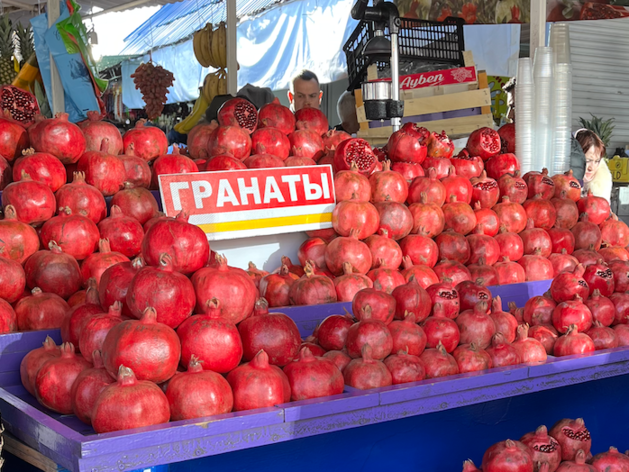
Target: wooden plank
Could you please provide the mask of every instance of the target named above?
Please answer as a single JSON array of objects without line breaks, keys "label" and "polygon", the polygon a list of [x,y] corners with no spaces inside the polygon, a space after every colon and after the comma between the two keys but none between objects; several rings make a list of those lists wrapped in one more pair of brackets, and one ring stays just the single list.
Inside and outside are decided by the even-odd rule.
[{"label": "wooden plank", "polygon": [[34,449],[23,443],[5,431],[3,434],[4,440],[4,450],[12,454],[27,463],[45,472],[57,472],[65,469],[53,461]]},{"label": "wooden plank", "polygon": [[[441,120],[437,120],[429,122],[417,123],[418,126],[427,128],[428,130],[438,132],[445,130],[449,137],[466,135],[479,128],[492,126],[493,119],[491,114],[485,115],[480,114],[471,116]],[[392,133],[392,127],[371,128],[367,131],[360,130],[357,136],[367,139],[387,139]]]},{"label": "wooden plank", "polygon": [[378,75],[378,71],[377,64],[371,64],[367,69],[367,81],[371,81],[379,79]]},{"label": "wooden plank", "polygon": [[[488,88],[463,92],[446,95],[428,97],[417,99],[406,100],[404,106],[404,116],[411,116],[427,114],[466,109],[491,105],[491,95]],[[366,121],[366,117],[364,114],[364,106],[357,110],[357,116],[359,121]],[[363,114],[360,114],[361,108]]]},{"label": "wooden plank", "polygon": [[464,66],[466,67],[473,66],[475,65],[473,57],[473,53],[470,49],[469,51],[463,51]]},{"label": "wooden plank", "polygon": [[[488,87],[488,79],[486,71],[479,71],[478,74],[478,78],[479,88],[483,89],[487,89]],[[487,114],[491,113],[491,106],[484,106],[480,109],[482,114]]]},{"label": "wooden plank", "polygon": [[366,117],[366,114],[364,104],[363,106],[357,107],[356,111],[357,115],[357,119],[359,123],[368,123],[368,121]]}]

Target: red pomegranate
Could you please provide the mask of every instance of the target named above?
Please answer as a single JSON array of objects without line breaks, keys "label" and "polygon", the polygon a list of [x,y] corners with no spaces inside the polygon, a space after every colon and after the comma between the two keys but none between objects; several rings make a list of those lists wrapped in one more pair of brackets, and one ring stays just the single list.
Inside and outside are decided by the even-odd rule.
[{"label": "red pomegranate", "polygon": [[289,300],[291,305],[313,305],[329,303],[333,303],[337,301],[336,289],[331,279],[325,275],[318,275],[311,264],[307,263],[304,269],[305,274],[291,285],[289,292]]},{"label": "red pomegranate", "polygon": [[[452,283],[451,278],[435,284],[428,287],[426,290],[431,299],[433,308],[432,313],[433,316],[443,316],[450,319],[455,319],[458,315],[460,311],[460,301],[459,294]],[[439,303],[439,309],[437,314],[434,310],[434,307]]]},{"label": "red pomegranate", "polygon": [[425,265],[431,268],[434,267],[438,260],[439,252],[437,244],[429,237],[423,234],[412,234],[401,240],[399,244],[404,256],[409,256],[413,264]]},{"label": "red pomegranate", "polygon": [[403,349],[407,354],[418,356],[423,352],[426,346],[427,338],[422,328],[416,324],[416,318],[413,312],[407,312],[402,320],[394,320],[388,327],[393,339],[393,352],[398,352]]},{"label": "red pomegranate", "polygon": [[251,150],[252,154],[270,154],[284,160],[290,155],[290,142],[285,134],[277,128],[266,127],[257,130],[251,135],[252,145]]},{"label": "red pomegranate", "polygon": [[555,342],[553,350],[553,355],[556,357],[560,357],[574,355],[581,355],[591,353],[595,351],[595,345],[591,338],[584,333],[580,332],[575,324],[568,327],[568,328],[564,336],[560,336]]},{"label": "red pomegranate", "polygon": [[323,112],[316,108],[306,107],[295,112],[296,126],[297,130],[311,130],[315,132],[319,135],[322,135],[328,131],[329,126],[327,118]]},{"label": "red pomegranate", "polygon": [[53,293],[43,293],[39,287],[34,287],[30,293],[33,295],[25,297],[18,301],[15,307],[15,315],[17,323],[17,329],[21,331],[27,331],[60,328],[64,321],[66,314],[70,309],[69,305],[60,297]]},{"label": "red pomegranate", "polygon": [[471,254],[469,243],[467,238],[461,234],[456,232],[452,229],[448,229],[440,234],[435,239],[439,251],[439,255],[443,258],[464,264],[468,262]]},{"label": "red pomegranate", "polygon": [[493,179],[488,177],[484,170],[478,178],[471,178],[472,194],[471,204],[480,203],[481,208],[492,208],[498,201],[500,194],[498,183]]},{"label": "red pomegranate", "polygon": [[443,206],[446,198],[446,187],[438,180],[436,171],[433,167],[428,170],[428,176],[415,178],[409,186],[409,190],[408,194],[407,203],[411,204],[421,202],[422,200],[422,193],[426,194],[427,199],[426,203],[433,203],[439,206]]},{"label": "red pomegranate", "polygon": [[261,107],[258,113],[259,127],[260,128],[270,127],[278,129],[286,135],[295,130],[295,115],[290,110],[290,109],[280,104],[279,99],[275,98],[272,102]]},{"label": "red pomegranate", "polygon": [[423,235],[431,238],[439,235],[443,230],[445,226],[445,219],[444,214],[440,206],[434,203],[429,203],[427,197],[426,193],[422,193],[421,199],[420,203],[411,203],[408,208],[413,218],[413,223],[412,232],[417,233],[421,231]]},{"label": "red pomegranate", "polygon": [[424,129],[427,136],[428,132],[423,128],[419,128],[413,123],[409,123],[404,125],[401,129],[391,134],[386,147],[389,158],[394,162],[405,162],[419,165],[424,161],[427,155],[427,147],[424,139],[417,139]]},{"label": "red pomegranate", "polygon": [[345,352],[337,350],[333,350],[325,353],[322,357],[331,360],[342,373],[343,373],[347,366],[351,361],[351,359]]},{"label": "red pomegranate", "polygon": [[79,214],[72,214],[72,210],[68,207],[60,208],[59,215],[48,220],[41,228],[40,237],[43,245],[48,246],[51,241],[55,241],[62,250],[69,255],[80,261],[86,258],[94,252],[98,247],[98,242],[100,238],[98,229],[95,223],[88,218]]},{"label": "red pomegranate", "polygon": [[61,352],[59,348],[51,337],[47,336],[41,347],[32,350],[24,356],[20,364],[20,375],[22,384],[31,395],[35,396],[35,386],[37,374],[42,366],[50,359],[55,358],[60,356]]},{"label": "red pomegranate", "polygon": [[580,264],[578,264],[572,273],[563,273],[556,276],[551,284],[550,289],[551,294],[554,300],[559,303],[573,299],[578,296],[583,300],[587,299],[590,293],[590,287],[584,279],[585,268]]},{"label": "red pomegranate", "polygon": [[525,210],[528,218],[533,220],[535,228],[549,229],[554,226],[557,218],[557,212],[552,202],[542,198],[541,194],[536,194],[533,199],[526,200],[523,204]]},{"label": "red pomegranate", "polygon": [[515,154],[509,153],[505,153],[503,154],[499,154],[489,159],[485,164],[485,168],[489,177],[498,180],[506,174],[514,175],[520,168],[519,161]]},{"label": "red pomegranate", "polygon": [[268,355],[262,350],[248,363],[242,364],[227,375],[227,380],[232,388],[234,400],[233,411],[241,411],[272,406],[290,401],[290,385],[287,377],[279,367],[269,364]]},{"label": "red pomegranate", "polygon": [[95,279],[93,278],[89,280],[89,285],[86,293],[84,302],[73,307],[71,305],[71,310],[66,312],[61,329],[61,335],[63,342],[70,342],[79,348],[79,342],[81,331],[89,319],[95,315],[102,314],[104,310],[100,303],[98,292],[98,286]]},{"label": "red pomegranate", "polygon": [[357,163],[352,163],[350,169],[341,171],[335,173],[334,180],[335,194],[337,203],[347,200],[354,199],[360,201],[369,201],[371,197],[371,185],[367,177],[358,171]]},{"label": "red pomegranate", "polygon": [[615,307],[615,319],[613,324],[629,324],[629,293],[627,292],[622,293],[618,292],[614,292],[610,297],[610,301],[611,300]]},{"label": "red pomegranate", "polygon": [[575,249],[590,249],[590,245],[596,252],[600,249],[602,241],[601,230],[597,225],[589,220],[589,216],[587,213],[583,213],[580,218],[580,220],[571,230],[575,239]]},{"label": "red pomegranate", "polygon": [[612,271],[614,279],[616,292],[624,292],[629,290],[629,262],[623,261],[611,261],[608,265]]},{"label": "red pomegranate", "polygon": [[557,332],[552,325],[539,325],[530,327],[529,332],[529,336],[538,340],[544,347],[546,351],[547,355],[553,355],[554,349],[554,345],[558,337],[558,333]]},{"label": "red pomegranate", "polygon": [[[573,171],[569,170],[563,174],[556,174],[551,177],[555,187],[555,197],[563,198],[567,198],[577,203],[581,197],[581,185],[577,179],[573,175]],[[564,191],[566,196],[562,196]]]},{"label": "red pomegranate", "polygon": [[169,381],[166,395],[170,408],[170,420],[175,421],[204,417],[231,412],[233,407],[233,396],[231,387],[223,376],[210,370],[205,369],[197,357],[193,356],[187,366],[187,371],[177,375]]},{"label": "red pomegranate", "polygon": [[448,159],[452,157],[454,150],[454,143],[450,140],[444,130],[440,133],[434,132],[430,133],[430,137],[427,141],[428,150],[427,154],[431,157]]},{"label": "red pomegranate", "polygon": [[494,265],[497,275],[498,281],[498,285],[505,285],[525,282],[526,278],[526,274],[523,267],[516,262],[511,262],[507,256],[503,256],[500,262],[498,262]]},{"label": "red pomegranate", "polygon": [[354,323],[352,316],[348,312],[344,315],[330,315],[322,321],[318,327],[318,341],[320,346],[327,350],[341,350],[345,346],[349,329]]},{"label": "red pomegranate", "polygon": [[598,321],[594,321],[593,325],[586,333],[592,340],[596,350],[601,350],[614,348],[618,347],[619,343],[618,336],[614,330],[614,329],[604,326]]},{"label": "red pomegranate", "polygon": [[73,164],[77,162],[86,149],[86,140],[84,134],[78,126],[68,121],[68,113],[57,113],[53,119],[43,119],[39,121],[33,126],[28,129],[29,139],[32,146],[37,152],[44,152],[52,154],[61,160],[65,164]]},{"label": "red pomegranate", "polygon": [[456,156],[450,158],[451,163],[455,168],[458,175],[470,179],[475,177],[479,177],[484,169],[484,162],[479,156],[470,156],[469,152],[465,148]]},{"label": "red pomegranate", "polygon": [[40,225],[49,219],[54,215],[56,208],[56,204],[55,197],[48,185],[31,179],[29,175],[23,173],[20,181],[14,182],[6,186],[2,192],[2,196],[1,200],[4,207],[11,205],[14,209],[15,214],[18,220],[24,223],[36,226]]},{"label": "red pomegranate", "polygon": [[449,169],[451,165],[450,160],[444,157],[432,157],[428,156],[421,165],[424,169],[425,173],[428,173],[431,168],[435,170],[437,179],[441,180],[447,177],[449,173]]},{"label": "red pomegranate", "polygon": [[252,143],[248,132],[237,126],[218,126],[212,133],[208,139],[208,146],[207,148],[209,157],[212,157],[224,154],[232,156],[236,159],[242,160],[250,155]]},{"label": "red pomegranate", "polygon": [[[352,312],[357,319],[361,321],[366,313],[365,319],[368,318],[381,321],[387,325],[391,323],[396,313],[396,298],[392,295],[385,292],[371,288],[366,288],[356,293],[352,303]],[[365,309],[369,306],[369,310]]]},{"label": "red pomegranate", "polygon": [[557,303],[551,298],[549,293],[542,296],[535,296],[529,299],[524,306],[523,319],[526,323],[532,326],[544,324],[552,324],[552,314],[557,305]]},{"label": "red pomegranate", "polygon": [[459,370],[457,362],[454,357],[447,352],[442,344],[439,342],[436,347],[427,349],[421,354],[420,359],[425,368],[426,374],[426,379],[442,377],[459,374]]},{"label": "red pomegranate", "polygon": [[326,264],[329,270],[335,275],[341,275],[343,272],[343,262],[350,262],[355,272],[365,274],[369,271],[372,265],[372,259],[371,252],[366,244],[358,240],[357,235],[357,231],[355,228],[351,233],[349,237],[339,237],[330,242],[326,248],[325,255]]},{"label": "red pomegranate", "polygon": [[47,408],[61,414],[69,414],[73,413],[71,392],[73,383],[81,372],[91,367],[90,364],[81,357],[77,356],[74,351],[74,346],[70,343],[64,343],[60,349],[60,356],[50,357],[41,367],[36,375],[35,386],[35,393],[39,402]]},{"label": "red pomegranate", "polygon": [[[407,183],[412,182],[415,178],[419,177],[423,177],[425,174],[423,167],[419,164],[410,163],[406,162],[392,162],[391,169],[399,173],[406,179]],[[375,154],[375,148],[374,151]]]},{"label": "red pomegranate", "polygon": [[[575,246],[575,238],[573,233],[569,230],[555,227],[547,230],[547,232],[551,239],[552,243],[552,253],[561,253],[564,249],[567,254],[573,255],[579,260],[577,254],[573,254]],[[582,263],[585,261],[581,261]]]},{"label": "red pomegranate", "polygon": [[335,150],[338,145],[343,141],[352,137],[350,134],[344,131],[339,131],[333,128],[322,134],[322,139],[324,143],[324,147],[327,151],[331,151]]},{"label": "red pomegranate", "polygon": [[369,178],[371,189],[371,196],[370,201],[374,203],[389,201],[403,203],[407,200],[408,194],[408,185],[405,179],[400,173],[391,170],[391,162],[387,160],[383,165],[383,170],[378,172],[374,172]]},{"label": "red pomegranate", "polygon": [[431,309],[431,297],[425,289],[421,287],[416,279],[413,276],[406,284],[396,287],[391,294],[395,301],[395,318],[400,320],[405,319],[406,313],[413,313],[417,322],[422,322],[430,315]]},{"label": "red pomegranate", "polygon": [[498,129],[498,133],[501,139],[503,150],[504,151],[506,147],[506,152],[514,153],[516,148],[515,131],[515,123],[507,123]]},{"label": "red pomegranate", "polygon": [[616,309],[614,304],[610,299],[605,296],[602,296],[599,289],[594,289],[590,297],[584,302],[587,307],[591,311],[594,322],[599,322],[603,326],[609,326],[614,322],[616,314]]},{"label": "red pomegranate", "polygon": [[[482,192],[481,186],[473,187],[478,179],[475,179],[471,184],[469,179],[465,177],[457,175],[456,170],[452,165],[449,168],[448,176],[442,179],[442,183],[446,190],[446,195],[455,195],[458,202],[472,203],[473,196],[475,193]],[[497,184],[496,186],[496,192],[497,190]]]},{"label": "red pomegranate", "polygon": [[554,270],[552,263],[546,258],[541,255],[541,251],[538,247],[532,255],[525,255],[517,262],[524,268],[526,275],[526,281],[547,280],[553,278]]},{"label": "red pomegranate", "polygon": [[508,470],[515,472],[534,472],[533,450],[526,445],[519,441],[513,441],[509,439],[495,444],[486,450],[483,456],[482,465],[483,472],[504,472]]},{"label": "red pomegranate", "polygon": [[140,187],[136,188],[129,187],[125,182],[125,188],[114,195],[111,201],[111,206],[115,205],[119,207],[124,215],[137,219],[142,226],[149,220],[159,213],[158,204],[155,198],[151,192],[145,188]]},{"label": "red pomegranate", "polygon": [[146,267],[137,272],[131,282],[126,297],[126,305],[133,316],[139,319],[148,307],[153,307],[157,313],[157,321],[174,329],[191,315],[196,303],[195,289],[191,281],[181,273],[174,271],[171,259],[168,254],[162,254],[159,267]]},{"label": "red pomegranate", "polygon": [[170,410],[168,401],[162,390],[152,382],[144,380],[137,379],[133,370],[121,364],[117,372],[117,381],[105,387],[97,399],[92,411],[92,425],[97,434],[160,424],[170,421]]},{"label": "red pomegranate", "polygon": [[[45,153],[37,153],[31,148],[23,151],[23,156],[16,159],[13,165],[12,176],[14,182],[21,180],[23,175],[28,175],[34,180],[46,184],[53,193],[66,183],[67,179],[66,169],[61,161],[56,157],[51,154]],[[2,120],[0,118],[0,126]]]},{"label": "red pomegranate", "polygon": [[598,252],[605,262],[610,262],[616,260],[622,260],[626,261],[629,260],[629,252],[625,248],[616,246],[617,247],[607,247],[601,248]]},{"label": "red pomegranate", "polygon": [[472,132],[468,139],[467,148],[471,155],[480,157],[485,161],[499,153],[501,149],[500,135],[492,129],[487,127],[483,127]]},{"label": "red pomegranate", "polygon": [[334,171],[350,170],[352,162],[356,163],[359,172],[365,175],[370,175],[376,167],[377,159],[372,150],[368,142],[359,138],[351,138],[340,143],[335,150],[334,163]]},{"label": "red pomegranate", "polygon": [[430,267],[423,265],[413,265],[413,263],[409,256],[406,256],[403,260],[403,264],[404,268],[401,273],[407,282],[411,280],[411,278],[415,278],[421,287],[425,289],[430,286],[440,282],[436,274]]},{"label": "red pomegranate", "polygon": [[523,364],[542,364],[546,362],[547,358],[547,354],[545,348],[540,341],[528,336],[529,332],[529,325],[524,324],[517,327],[517,336],[515,341],[512,345],[516,350]]},{"label": "red pomegranate", "polygon": [[86,320],[80,333],[79,340],[79,347],[82,355],[87,361],[93,363],[93,352],[102,350],[104,341],[109,331],[115,326],[119,324],[124,320],[121,317],[121,302],[117,302],[110,307],[108,313],[103,313],[93,316]]},{"label": "red pomegranate", "polygon": [[43,291],[56,294],[62,298],[66,299],[80,289],[82,282],[79,266],[75,258],[63,252],[59,246],[52,240],[49,244],[49,250],[42,250],[35,253],[27,260],[24,267],[26,276],[27,286],[32,289],[38,286]]},{"label": "red pomegranate", "polygon": [[527,216],[526,211],[522,205],[510,201],[509,197],[503,196],[502,202],[493,207],[493,209],[500,219],[502,225],[504,225],[508,232],[519,233],[525,229],[527,221]]},{"label": "red pomegranate", "polygon": [[371,308],[368,304],[361,312],[361,320],[349,327],[345,345],[348,355],[353,358],[360,357],[362,349],[365,345],[369,345],[372,350],[371,354],[373,358],[381,360],[388,356],[392,352],[393,344],[393,338],[386,324],[378,319],[372,318]]},{"label": "red pomegranate", "polygon": [[393,385],[419,381],[425,379],[425,368],[417,355],[408,354],[405,350],[399,350],[397,354],[391,355],[384,360],[385,365],[391,374]]},{"label": "red pomegranate", "polygon": [[439,278],[442,281],[447,278],[451,280],[453,284],[458,284],[467,280],[471,280],[471,273],[465,266],[458,262],[455,261],[441,260],[434,268],[435,273]]},{"label": "red pomegranate", "polygon": [[[485,259],[481,257],[477,264],[472,264],[468,266],[473,281],[474,280],[482,279],[482,285],[492,286],[495,285],[499,285],[498,276],[497,272],[494,266],[487,265]],[[522,269],[522,275],[524,278],[524,273]]]},{"label": "red pomegranate", "polygon": [[130,283],[135,275],[144,265],[142,258],[137,258],[130,262],[123,262],[115,264],[104,271],[99,282],[98,287],[100,303],[104,306],[112,306],[117,300],[123,304],[122,312],[124,316],[131,316],[130,310],[126,305],[126,297]]},{"label": "red pomegranate", "polygon": [[561,446],[553,437],[549,435],[546,426],[542,425],[532,432],[526,434],[519,440],[525,445],[532,449],[533,455],[533,460],[535,464],[542,463],[548,463],[548,472],[553,472],[558,468],[561,461]]},{"label": "red pomegranate", "polygon": [[615,470],[622,472],[629,470],[629,457],[625,454],[619,453],[615,447],[610,447],[608,451],[603,452],[596,455],[589,461],[592,466],[596,471]]},{"label": "red pomegranate", "polygon": [[459,296],[461,310],[470,310],[476,307],[477,303],[483,301],[487,303],[488,305],[485,310],[488,314],[489,310],[489,305],[492,300],[492,295],[490,290],[482,284],[482,280],[478,280],[474,281],[463,281],[455,286]]},{"label": "red pomegranate", "polygon": [[598,289],[603,296],[608,297],[614,292],[615,287],[614,276],[612,271],[607,264],[600,260],[595,264],[588,265],[583,274],[583,278],[587,283],[591,291]]},{"label": "red pomegranate", "polygon": [[528,189],[528,198],[532,198],[537,194],[541,194],[543,199],[551,199],[555,193],[555,188],[554,183],[548,175],[548,169],[544,168],[542,172],[532,171],[529,172],[523,176],[523,180],[527,183]]},{"label": "red pomegranate", "polygon": [[558,304],[553,311],[552,323],[559,333],[565,333],[571,325],[575,325],[579,332],[585,332],[591,327],[593,320],[591,312],[583,302],[581,297],[577,293],[574,300],[567,300]]},{"label": "red pomegranate", "polygon": [[103,150],[108,148],[108,140],[103,140],[101,151],[88,151],[83,154],[78,162],[77,171],[85,173],[85,181],[99,190],[105,196],[111,196],[123,188],[123,185],[126,178],[126,169],[123,163],[117,156],[108,154]]},{"label": "red pomegranate", "polygon": [[474,211],[477,222],[475,229],[480,228],[485,235],[493,237],[497,235],[501,226],[499,217],[491,208],[482,208],[479,201],[474,204]]},{"label": "red pomegranate", "polygon": [[[289,134],[288,138],[290,145],[290,154],[295,157],[307,158],[312,159],[315,161],[322,157],[324,150],[324,144],[319,134],[312,130],[302,129],[304,130],[297,130]],[[335,170],[346,170],[350,168],[349,163],[346,169],[339,169],[335,167]],[[286,166],[290,166],[294,165],[286,162]]]},{"label": "red pomegranate", "polygon": [[209,257],[209,245],[205,233],[197,226],[188,223],[188,215],[182,212],[174,219],[170,219],[157,222],[148,230],[142,241],[142,255],[148,265],[158,266],[162,253],[168,253],[172,260],[174,269],[186,275],[195,272],[205,265]]},{"label": "red pomegranate", "polygon": [[507,342],[513,342],[516,337],[516,333],[518,325],[518,321],[513,314],[502,311],[502,301],[500,296],[496,296],[492,301],[492,309],[490,315],[496,327],[496,333],[501,333]]},{"label": "red pomegranate", "polygon": [[63,185],[56,193],[56,200],[57,208],[62,208],[69,207],[74,214],[81,214],[87,217],[97,224],[107,216],[107,208],[103,194],[99,190],[85,182],[85,175],[81,172],[75,172],[73,175],[73,180],[71,184]]},{"label": "red pomegranate", "polygon": [[261,279],[259,288],[261,296],[265,298],[271,307],[286,306],[290,304],[289,294],[290,288],[294,282],[300,278],[299,276],[290,272],[286,265],[283,265],[278,273],[270,274]]},{"label": "red pomegranate", "polygon": [[88,119],[79,123],[78,124],[86,140],[86,151],[97,151],[101,150],[101,144],[105,138],[108,140],[108,146],[105,152],[112,155],[117,155],[121,153],[123,149],[123,141],[119,129],[113,124],[108,122],[102,121],[100,113],[96,111],[88,111],[87,114]]},{"label": "red pomegranate", "polygon": [[499,243],[493,238],[483,233],[483,226],[477,226],[473,234],[468,235],[467,238],[470,249],[470,253],[469,264],[477,264],[482,259],[489,265],[494,265],[499,259],[501,251]]},{"label": "red pomegranate", "polygon": [[136,257],[140,252],[144,236],[144,232],[142,226],[135,218],[124,215],[119,207],[114,205],[110,210],[110,216],[99,222],[98,227],[101,238],[108,239],[112,250],[120,253],[127,257]]},{"label": "red pomegranate", "polygon": [[594,196],[589,189],[587,196],[582,198],[577,201],[577,204],[580,214],[587,213],[590,222],[600,226],[610,215],[610,207],[609,203],[605,198]]},{"label": "red pomegranate", "polygon": [[283,370],[288,378],[291,390],[291,401],[297,401],[334,395],[342,393],[344,386],[343,375],[332,361],[321,357],[314,357],[309,348],[305,347],[300,350],[299,358],[285,366]]},{"label": "red pomegranate", "polygon": [[458,365],[459,373],[464,373],[480,371],[492,368],[493,364],[491,358],[484,349],[481,349],[474,344],[461,344],[453,351],[452,355],[455,359]]},{"label": "red pomegranate", "polygon": [[550,200],[555,209],[557,217],[556,216],[555,227],[569,230],[578,222],[579,212],[576,204],[571,200],[565,197],[563,193],[560,198],[555,197]]},{"label": "red pomegranate", "polygon": [[247,168],[245,164],[239,160],[235,158],[230,155],[218,155],[211,158],[207,163],[204,170],[207,171],[232,170],[239,169],[243,169]]},{"label": "red pomegranate", "polygon": [[476,304],[474,308],[463,311],[456,319],[456,323],[459,329],[460,335],[460,344],[473,344],[477,346],[481,349],[487,348],[490,344],[492,338],[496,332],[495,324],[493,320],[487,313],[488,309],[488,305],[485,300]]},{"label": "red pomegranate", "polygon": [[393,380],[391,374],[384,363],[372,357],[372,349],[369,344],[365,344],[362,349],[361,357],[355,358],[351,361],[343,371],[344,381],[346,385],[363,390],[393,385],[392,384]]},{"label": "red pomegranate", "polygon": [[376,233],[379,226],[379,214],[373,204],[352,198],[352,199],[343,201],[337,204],[334,209],[332,215],[332,224],[335,231],[341,236],[348,237],[352,231],[357,229],[356,237],[362,240]]},{"label": "red pomegranate", "polygon": [[476,225],[476,215],[470,206],[466,203],[457,201],[455,194],[450,196],[450,201],[443,206],[443,210],[445,221],[445,228],[448,229],[450,228],[461,234],[466,235],[472,231]]},{"label": "red pomegranate", "polygon": [[281,313],[268,313],[268,305],[265,299],[261,299],[256,303],[261,304],[259,308],[260,314],[256,313],[239,324],[238,330],[242,339],[244,359],[248,361],[252,360],[260,350],[264,350],[268,355],[270,364],[282,367],[288,364],[297,357],[301,341],[298,328],[292,319]]},{"label": "red pomegranate", "polygon": [[236,324],[248,317],[253,310],[256,294],[255,285],[245,271],[236,268],[232,268],[227,265],[227,259],[223,256],[217,255],[215,265],[198,270],[191,278],[197,297],[196,305],[198,311],[202,312],[207,300],[216,298],[220,301],[222,316],[225,320]]},{"label": "red pomegranate", "polygon": [[579,263],[578,259],[573,256],[568,254],[565,248],[563,248],[560,254],[556,253],[551,254],[548,258],[552,263],[555,275],[565,272],[573,272],[576,267]]},{"label": "red pomegranate", "polygon": [[[390,238],[386,229],[380,229],[377,234],[370,236],[364,241],[371,251],[372,257],[372,269],[378,268],[386,268],[395,270],[401,266],[403,255],[399,244]],[[325,267],[325,259],[323,259],[323,267]]]},{"label": "red pomegranate", "polygon": [[521,177],[519,171],[515,171],[513,175],[509,173],[505,174],[498,179],[497,178],[501,196],[508,196],[512,202],[521,204],[528,198],[528,187],[525,181]]},{"label": "red pomegranate", "polygon": [[[208,143],[210,136],[214,130],[218,127],[218,123],[215,120],[210,123],[199,124],[194,126],[188,134],[187,142],[188,152],[193,159],[206,158],[208,157]],[[158,153],[158,155],[164,154],[166,151]],[[128,154],[128,147],[124,152]]]},{"label": "red pomegranate", "polygon": [[178,327],[177,332],[181,342],[181,363],[185,365],[191,362],[194,355],[205,365],[205,369],[220,373],[226,373],[236,368],[242,359],[243,349],[241,337],[235,325],[221,318],[220,302],[215,298],[208,301],[203,315],[196,315],[188,318]]},{"label": "red pomegranate", "polygon": [[256,129],[258,124],[258,114],[255,106],[249,101],[240,97],[236,97],[225,101],[218,111],[217,118],[220,126],[233,126],[240,127],[249,134],[253,133]]},{"label": "red pomegranate", "polygon": [[618,220],[618,217],[612,212],[611,216],[600,225],[602,241],[609,246],[617,246],[626,247],[629,243],[629,227],[622,221]]},{"label": "red pomegranate", "polygon": [[21,156],[24,149],[28,148],[29,144],[28,134],[23,123],[20,122],[13,119],[10,111],[5,110],[0,118],[0,155],[5,156],[6,160],[10,162]]},{"label": "red pomegranate", "polygon": [[582,450],[587,456],[590,452],[591,448],[591,438],[590,433],[586,427],[582,418],[575,419],[577,420],[567,419],[563,419],[557,422],[551,429],[549,433],[561,445],[562,461],[572,461],[576,456],[578,451]]},{"label": "red pomegranate", "polygon": [[173,145],[173,150],[172,154],[167,154],[161,155],[154,160],[152,166],[151,188],[158,189],[159,187],[159,176],[166,174],[173,174],[192,173],[199,172],[198,166],[193,160],[186,156],[180,154],[177,145]]},{"label": "red pomegranate", "polygon": [[[0,257],[0,298],[10,303],[13,303],[20,299],[26,287],[26,277],[25,272],[21,264],[17,261],[4,257]],[[0,255],[4,255],[4,250],[0,247]]]},{"label": "red pomegranate", "polygon": [[[156,383],[160,383],[169,379],[175,374],[181,353],[181,345],[176,333],[170,328],[164,324],[156,321],[157,316],[155,310],[148,308],[139,320],[127,320],[112,327],[108,333],[103,343],[102,354],[105,367],[112,377],[122,364],[134,367],[140,380],[150,380]],[[154,350],[158,350],[161,354],[158,358],[153,355]]]},{"label": "red pomegranate", "polygon": [[423,329],[427,339],[426,348],[436,348],[438,344],[442,344],[445,350],[449,353],[453,352],[459,343],[460,339],[460,332],[456,323],[451,319],[444,317],[443,309],[440,304],[433,305],[434,315],[426,319],[422,324]]},{"label": "red pomegranate", "polygon": [[522,360],[518,351],[511,343],[507,342],[506,338],[502,333],[498,333],[493,336],[490,346],[486,348],[486,351],[492,359],[493,367],[503,367],[517,365],[522,363]]},{"label": "red pomegranate", "polygon": [[124,152],[126,155],[130,145],[133,145],[133,151],[135,155],[149,162],[153,160],[159,156],[167,153],[168,143],[167,137],[163,131],[157,127],[153,126],[146,126],[146,120],[139,120],[136,124],[134,128],[126,132],[123,137]]}]

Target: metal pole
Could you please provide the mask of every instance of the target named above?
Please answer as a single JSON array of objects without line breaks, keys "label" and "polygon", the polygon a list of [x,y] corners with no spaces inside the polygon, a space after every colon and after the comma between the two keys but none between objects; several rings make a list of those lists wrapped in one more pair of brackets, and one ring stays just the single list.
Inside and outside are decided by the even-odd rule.
[{"label": "metal pole", "polygon": [[[398,34],[393,32],[390,34],[391,52],[391,59],[390,63],[391,71],[391,99],[394,101],[398,101],[400,97],[399,86],[399,62],[398,39]],[[401,117],[395,117],[391,119],[392,128],[393,132],[398,131],[401,126]]]},{"label": "metal pole", "polygon": [[227,67],[228,71],[227,78],[227,92],[235,97],[237,91],[238,84],[237,75],[237,17],[236,0],[226,0],[227,32]]},{"label": "metal pole", "polygon": [[[50,53],[51,91],[52,95],[49,99],[53,114],[65,112],[64,92],[58,70],[52,55]],[[48,26],[51,28],[60,15],[60,7],[59,0],[52,0],[48,2],[47,7]]]}]

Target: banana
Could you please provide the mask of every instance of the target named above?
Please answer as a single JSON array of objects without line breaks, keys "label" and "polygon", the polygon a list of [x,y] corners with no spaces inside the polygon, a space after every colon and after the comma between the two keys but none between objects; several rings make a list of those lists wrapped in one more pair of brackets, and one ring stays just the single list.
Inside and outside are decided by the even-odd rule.
[{"label": "banana", "polygon": [[218,94],[218,77],[215,72],[207,75],[205,79],[202,93],[203,93],[207,102],[211,103],[212,99]]},{"label": "banana", "polygon": [[220,27],[214,31],[211,45],[212,53],[215,63],[215,68],[222,68],[220,61],[221,58],[220,53]]},{"label": "banana", "polygon": [[222,70],[220,72],[218,84],[218,95],[223,95],[227,94],[227,81],[226,77],[225,72],[226,71]]},{"label": "banana", "polygon": [[182,121],[174,126],[174,129],[178,132],[183,134],[187,134],[199,121],[202,117],[206,110],[209,104],[205,98],[203,93],[200,93],[199,97],[194,104],[192,112]]},{"label": "banana", "polygon": [[212,25],[208,23],[199,33],[200,35],[200,43],[204,64],[201,64],[205,67],[213,67],[211,53],[209,45],[211,30],[212,32]]},{"label": "banana", "polygon": [[217,72],[213,73],[210,82],[210,86],[209,95],[210,95],[212,99],[218,95],[219,89],[219,77],[217,73],[215,73]]},{"label": "banana", "polygon": [[193,46],[194,54],[196,59],[203,67],[207,67],[208,66],[204,66],[204,61],[202,55],[201,47],[200,42],[201,34],[200,36],[200,31],[198,31],[194,33],[193,38]]},{"label": "banana", "polygon": [[227,57],[226,44],[227,41],[226,36],[226,26],[225,22],[220,22],[218,29],[219,47],[219,55],[220,57],[219,64],[221,68],[227,68],[227,60],[226,55]]}]

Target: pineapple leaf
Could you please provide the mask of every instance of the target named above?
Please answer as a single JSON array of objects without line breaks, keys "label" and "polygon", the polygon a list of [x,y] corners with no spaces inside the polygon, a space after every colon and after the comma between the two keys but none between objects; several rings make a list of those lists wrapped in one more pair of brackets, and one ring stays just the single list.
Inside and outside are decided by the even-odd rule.
[{"label": "pineapple leaf", "polygon": [[608,147],[615,127],[613,123],[615,120],[615,118],[611,118],[604,121],[602,117],[598,117],[590,113],[592,120],[587,120],[582,117],[579,118],[579,122],[583,128],[590,130],[596,133],[601,139],[607,148]]}]

